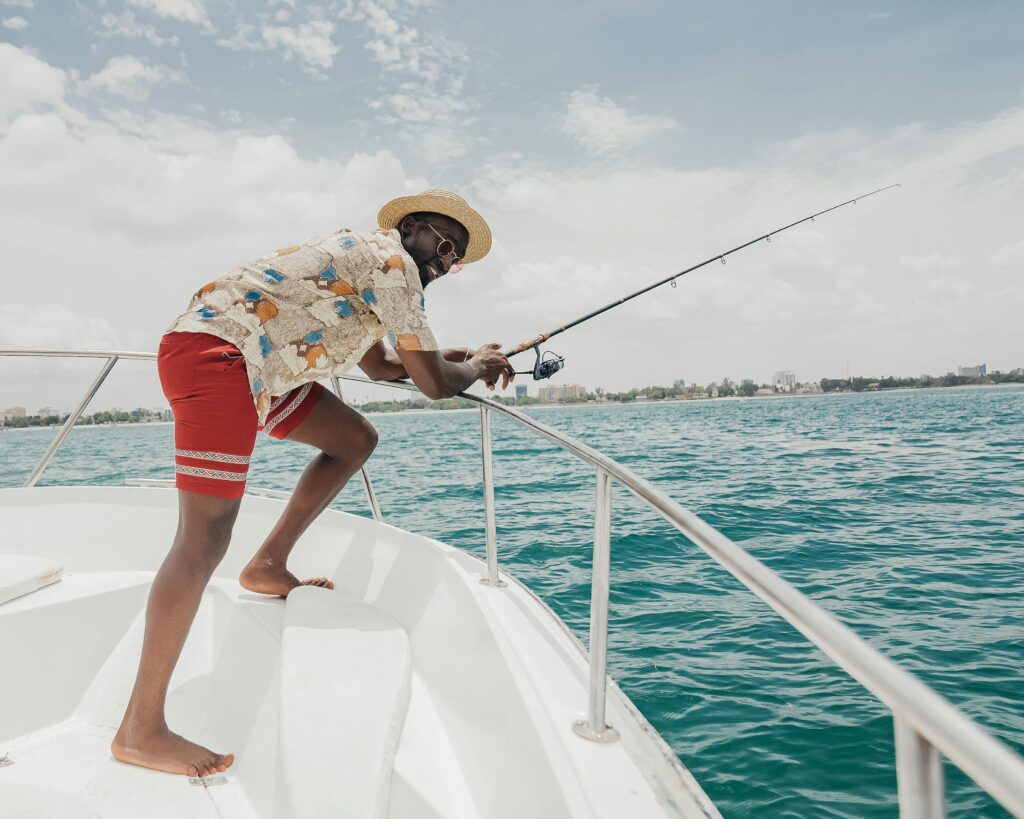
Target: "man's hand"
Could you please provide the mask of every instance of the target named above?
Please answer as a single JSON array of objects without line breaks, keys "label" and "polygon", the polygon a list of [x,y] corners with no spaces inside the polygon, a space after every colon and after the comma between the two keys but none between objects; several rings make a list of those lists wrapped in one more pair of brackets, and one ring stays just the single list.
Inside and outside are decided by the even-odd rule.
[{"label": "man's hand", "polygon": [[472,359],[482,372],[478,379],[485,383],[489,390],[494,390],[499,377],[502,377],[502,389],[505,389],[514,378],[514,372],[506,356],[501,352],[499,343],[490,343],[484,345],[476,350]]}]

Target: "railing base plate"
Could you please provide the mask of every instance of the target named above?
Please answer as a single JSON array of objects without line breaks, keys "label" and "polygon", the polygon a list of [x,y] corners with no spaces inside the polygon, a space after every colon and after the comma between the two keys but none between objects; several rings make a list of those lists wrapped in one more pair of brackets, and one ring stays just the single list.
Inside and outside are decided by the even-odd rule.
[{"label": "railing base plate", "polygon": [[499,578],[497,581],[492,581],[488,578],[480,578],[480,584],[487,587],[498,588],[502,588],[507,587],[507,583]]},{"label": "railing base plate", "polygon": [[603,732],[596,732],[592,730],[587,720],[579,719],[573,722],[573,731],[578,735],[590,741],[608,743],[617,741],[620,737],[619,733],[611,726],[606,724]]}]

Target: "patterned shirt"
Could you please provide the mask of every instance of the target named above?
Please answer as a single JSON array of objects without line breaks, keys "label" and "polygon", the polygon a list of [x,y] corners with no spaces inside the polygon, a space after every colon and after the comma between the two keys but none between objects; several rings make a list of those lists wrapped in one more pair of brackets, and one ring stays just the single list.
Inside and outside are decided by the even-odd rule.
[{"label": "patterned shirt", "polygon": [[341,230],[327,237],[311,239],[234,269],[196,292],[187,310],[166,331],[208,333],[235,344],[244,358],[260,425],[265,422],[274,396],[281,396],[304,383],[343,373],[354,367],[373,344],[386,336],[394,348],[408,350],[438,350],[425,316],[423,290],[415,262],[403,248],[398,230],[363,233]]}]

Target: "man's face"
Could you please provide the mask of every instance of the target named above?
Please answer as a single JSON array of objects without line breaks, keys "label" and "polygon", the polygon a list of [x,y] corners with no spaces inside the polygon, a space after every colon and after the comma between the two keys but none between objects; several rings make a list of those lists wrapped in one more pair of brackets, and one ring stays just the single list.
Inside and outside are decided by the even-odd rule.
[{"label": "man's face", "polygon": [[452,262],[452,256],[439,256],[437,250],[443,239],[448,239],[455,244],[455,255],[460,258],[465,255],[468,242],[468,233],[460,223],[444,215],[432,213],[424,217],[406,216],[399,225],[403,246],[417,265],[422,286],[426,288],[428,284],[448,272]]}]

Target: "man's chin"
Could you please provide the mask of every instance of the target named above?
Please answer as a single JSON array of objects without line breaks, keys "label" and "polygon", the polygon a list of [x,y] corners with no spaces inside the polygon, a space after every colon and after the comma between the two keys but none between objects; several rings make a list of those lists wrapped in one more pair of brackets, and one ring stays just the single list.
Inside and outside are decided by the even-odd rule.
[{"label": "man's chin", "polygon": [[421,283],[424,288],[431,282],[439,278],[441,274],[432,266],[428,264],[419,268],[419,275]]}]

